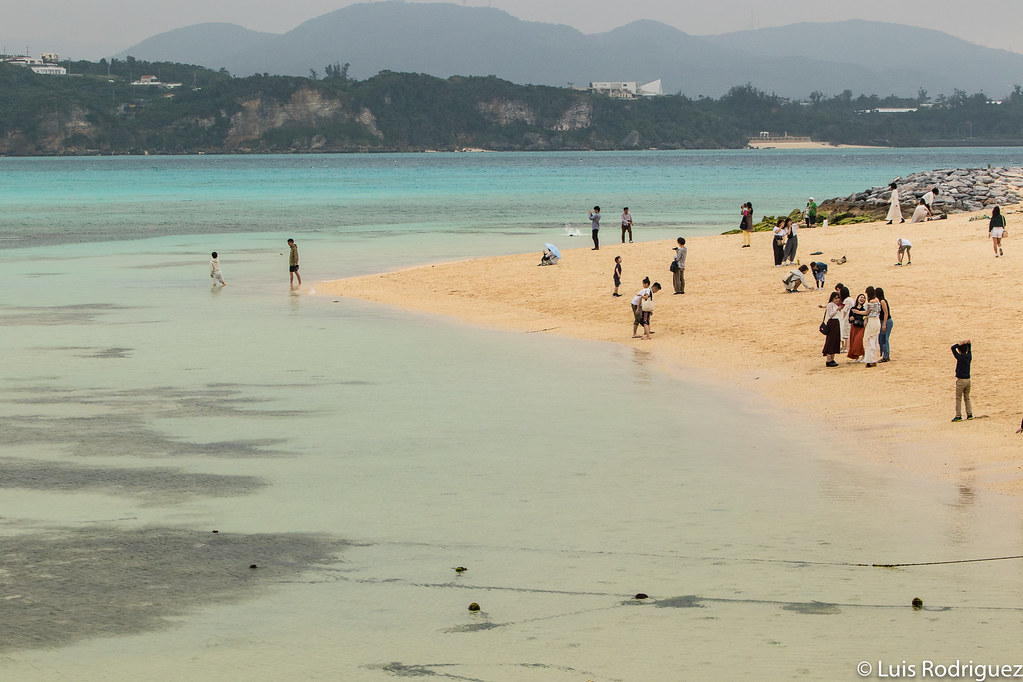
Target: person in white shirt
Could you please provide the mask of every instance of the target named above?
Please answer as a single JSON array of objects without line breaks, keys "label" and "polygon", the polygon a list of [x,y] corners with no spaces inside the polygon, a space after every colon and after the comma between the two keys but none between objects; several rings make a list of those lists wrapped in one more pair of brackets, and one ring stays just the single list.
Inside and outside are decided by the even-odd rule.
[{"label": "person in white shirt", "polygon": [[622,233],[621,236],[623,245],[625,242],[626,231],[628,233],[629,243],[633,242],[632,230],[633,220],[632,214],[629,211],[629,207],[624,207],[621,217],[621,229]]},{"label": "person in white shirt", "polygon": [[916,207],[910,221],[912,223],[924,222],[930,217],[930,211],[925,201],[925,199],[921,198]]},{"label": "person in white shirt", "polygon": [[911,248],[912,244],[909,239],[901,238],[897,240],[898,250],[898,259],[897,266],[903,266],[903,256],[905,255],[907,259],[907,265],[911,264]]},{"label": "person in white shirt", "polygon": [[939,188],[935,187],[923,195],[922,200],[927,208],[927,213],[929,216],[933,215],[932,209],[934,200],[936,195],[940,194]]},{"label": "person in white shirt", "polygon": [[226,286],[226,283],[223,278],[221,271],[219,259],[217,252],[212,252],[210,264],[210,276],[214,281],[214,288],[218,281],[222,286]]},{"label": "person in white shirt", "polygon": [[[650,320],[652,313],[650,309],[644,310],[644,302],[652,302],[653,298],[653,294],[661,291],[661,285],[656,282],[651,285],[639,291],[632,300],[632,306],[634,314],[634,323],[633,338],[651,339]],[[641,324],[644,328],[645,334],[641,337],[637,334],[638,328]],[[644,278],[644,284],[649,284],[649,278]]]}]

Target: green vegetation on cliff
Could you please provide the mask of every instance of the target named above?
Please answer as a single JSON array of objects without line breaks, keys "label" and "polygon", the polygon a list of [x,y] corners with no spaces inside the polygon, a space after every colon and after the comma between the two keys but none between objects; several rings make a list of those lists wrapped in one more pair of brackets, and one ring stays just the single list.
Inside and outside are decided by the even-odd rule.
[{"label": "green vegetation on cliff", "polygon": [[[70,63],[67,77],[38,75],[22,68],[0,63],[0,153],[18,155],[125,153],[413,151],[431,149],[537,150],[739,148],[763,130],[836,143],[908,146],[951,140],[973,143],[1023,142],[1023,96],[1018,86],[1002,103],[990,103],[983,94],[968,96],[961,91],[929,101],[924,91],[914,100],[853,95],[848,91],[830,99],[813,92],[807,102],[794,102],[761,92],[749,84],[735,87],[719,100],[674,96],[621,100],[570,89],[515,84],[492,77],[440,77],[385,71],[361,82],[347,78],[348,65],[326,65],[323,78],[256,75],[242,78],[190,65],[127,60]],[[130,84],[145,74],[183,85],[173,89]],[[922,102],[928,105],[910,113],[879,113],[883,107],[917,108]]]}]

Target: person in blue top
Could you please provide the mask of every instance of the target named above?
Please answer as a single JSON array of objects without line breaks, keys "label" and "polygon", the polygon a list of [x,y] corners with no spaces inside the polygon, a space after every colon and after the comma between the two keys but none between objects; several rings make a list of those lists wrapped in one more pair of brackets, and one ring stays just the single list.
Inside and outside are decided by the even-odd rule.
[{"label": "person in blue top", "polygon": [[972,360],[972,349],[970,340],[966,339],[952,346],[951,351],[956,360],[956,403],[955,416],[951,422],[962,422],[961,402],[965,401],[967,420],[973,420],[972,407],[970,397],[971,381],[970,368]]},{"label": "person in blue top", "polygon": [[593,250],[599,250],[599,240],[598,236],[600,219],[600,207],[595,205],[589,213],[589,218],[591,222],[592,238],[594,245]]}]

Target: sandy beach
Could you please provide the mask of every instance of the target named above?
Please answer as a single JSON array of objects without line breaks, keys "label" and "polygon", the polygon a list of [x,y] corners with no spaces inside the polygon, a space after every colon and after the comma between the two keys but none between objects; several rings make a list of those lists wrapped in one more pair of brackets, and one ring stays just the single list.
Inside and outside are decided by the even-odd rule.
[{"label": "sandy beach", "polygon": [[[959,214],[942,221],[895,225],[876,223],[801,230],[798,257],[803,264],[815,259],[829,263],[826,290],[784,294],[781,280],[791,269],[773,267],[769,233],[754,233],[752,248],[742,249],[739,234],[690,238],[685,296],[671,294],[672,240],[605,245],[593,252],[588,238],[560,239],[564,260],[555,267],[536,267],[541,252],[439,264],[316,285],[320,294],[360,298],[423,313],[455,317],[472,324],[521,332],[558,334],[631,346],[656,360],[666,372],[733,388],[737,398],[787,413],[794,431],[806,420],[824,421],[838,438],[858,444],[863,458],[935,478],[961,480],[1011,494],[1023,494],[1023,437],[1014,433],[1020,424],[1023,352],[1016,341],[1013,320],[1019,319],[1023,303],[1013,292],[1023,275],[1023,253],[1014,251],[1012,207],[1003,257],[995,259],[985,220],[969,220],[979,214]],[[821,353],[824,338],[816,331],[830,290],[840,281],[857,294],[869,285],[883,286],[892,309],[891,362],[868,368],[840,355],[838,368],[826,368]],[[954,412],[954,362],[950,346],[964,337],[973,341],[973,422],[951,423]],[[632,339],[631,299],[645,274],[664,286],[653,321],[653,340]],[[623,256],[623,298],[611,297],[614,256]],[[897,238],[912,240],[912,265],[896,267]],[[845,256],[842,266],[830,261]]]},{"label": "sandy beach", "polygon": [[861,145],[832,144],[828,143],[802,140],[762,140],[755,138],[749,140],[747,147],[754,149],[772,149],[795,150],[828,149],[861,149],[874,148],[869,146]]}]

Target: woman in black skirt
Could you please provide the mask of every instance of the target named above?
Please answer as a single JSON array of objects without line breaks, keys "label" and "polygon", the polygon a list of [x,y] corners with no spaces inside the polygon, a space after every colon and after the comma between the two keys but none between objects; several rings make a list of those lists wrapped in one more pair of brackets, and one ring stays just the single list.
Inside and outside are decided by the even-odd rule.
[{"label": "woman in black skirt", "polygon": [[822,353],[827,358],[826,367],[835,367],[839,364],[834,359],[836,354],[840,352],[841,346],[841,333],[840,316],[843,305],[840,292],[834,291],[831,295],[825,311],[824,320],[827,331]]}]

